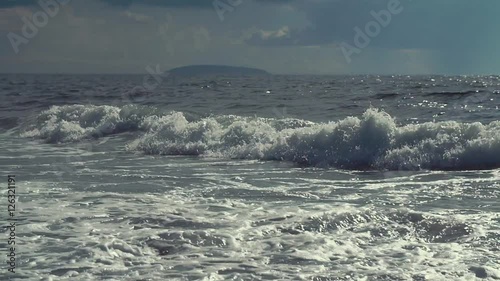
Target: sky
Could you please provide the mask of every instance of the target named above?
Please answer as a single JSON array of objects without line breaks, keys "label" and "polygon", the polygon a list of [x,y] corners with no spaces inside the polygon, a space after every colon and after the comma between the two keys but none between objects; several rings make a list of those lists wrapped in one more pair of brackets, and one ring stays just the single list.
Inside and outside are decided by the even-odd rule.
[{"label": "sky", "polygon": [[256,67],[278,74],[500,74],[500,19],[497,15],[500,10],[500,0],[257,0],[39,0],[0,0],[0,73],[144,73],[148,66],[157,66],[163,71],[176,67],[195,64],[211,64]]}]

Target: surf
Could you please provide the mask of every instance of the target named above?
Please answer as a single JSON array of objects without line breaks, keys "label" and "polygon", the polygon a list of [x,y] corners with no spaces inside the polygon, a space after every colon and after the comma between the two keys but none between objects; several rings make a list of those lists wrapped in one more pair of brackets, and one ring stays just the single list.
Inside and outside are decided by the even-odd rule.
[{"label": "surf", "polygon": [[152,155],[182,155],[292,162],[301,166],[361,170],[472,170],[500,168],[500,121],[483,124],[479,122],[467,123],[454,121],[430,122],[419,124],[401,124],[386,112],[373,108],[367,109],[362,115],[347,117],[341,120],[319,123],[298,119],[283,119],[229,115],[214,115],[197,119],[180,112],[163,112],[153,107],[129,105],[120,107],[110,106],[65,105],[52,107],[40,113],[30,125],[22,129],[21,136],[39,139],[48,143],[65,143],[78,142],[128,132],[139,132],[138,137],[127,145],[127,150]]}]

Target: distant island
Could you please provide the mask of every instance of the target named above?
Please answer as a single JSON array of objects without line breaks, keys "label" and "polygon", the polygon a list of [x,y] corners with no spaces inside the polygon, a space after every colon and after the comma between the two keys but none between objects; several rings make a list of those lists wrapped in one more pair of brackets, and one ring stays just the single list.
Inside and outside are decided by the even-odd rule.
[{"label": "distant island", "polygon": [[171,75],[184,76],[197,76],[216,75],[239,76],[247,76],[270,75],[267,71],[259,69],[252,68],[246,67],[239,67],[220,65],[190,65],[192,66],[187,66],[175,68],[170,70],[169,72]]}]

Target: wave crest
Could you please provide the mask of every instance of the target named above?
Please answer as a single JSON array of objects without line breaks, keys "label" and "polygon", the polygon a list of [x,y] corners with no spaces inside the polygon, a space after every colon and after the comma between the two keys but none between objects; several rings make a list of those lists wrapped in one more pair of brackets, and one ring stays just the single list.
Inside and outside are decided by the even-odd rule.
[{"label": "wave crest", "polygon": [[36,137],[51,143],[71,142],[129,131],[142,131],[143,135],[128,145],[128,149],[156,155],[204,155],[240,159],[251,159],[289,161],[305,166],[332,167],[347,169],[376,169],[399,170],[434,169],[440,170],[489,169],[500,167],[500,122],[496,121],[489,124],[473,123],[462,123],[453,121],[428,123],[398,126],[393,117],[386,113],[375,109],[368,109],[361,117],[348,117],[337,122],[316,123],[295,119],[276,119],[225,115],[213,116],[189,121],[182,112],[161,113],[155,108],[148,107],[126,106],[122,107],[73,105],[71,106],[55,106],[41,113],[34,124],[22,134],[27,137]]}]

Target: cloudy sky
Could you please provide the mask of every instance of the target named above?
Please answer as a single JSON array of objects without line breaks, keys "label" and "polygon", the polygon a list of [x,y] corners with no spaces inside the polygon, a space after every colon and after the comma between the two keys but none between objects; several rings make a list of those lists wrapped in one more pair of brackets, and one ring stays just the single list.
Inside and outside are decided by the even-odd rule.
[{"label": "cloudy sky", "polygon": [[[273,73],[302,74],[349,74],[368,73],[391,74],[496,74],[500,73],[500,34],[497,30],[500,26],[500,0],[400,0],[397,14],[392,14],[391,18],[367,44],[346,58],[346,46],[360,46],[355,44],[356,26],[362,31],[374,19],[373,12],[387,11],[392,0],[40,0],[49,3],[48,15],[37,0],[0,0],[0,73],[144,73],[147,65],[159,65],[162,70],[190,64],[222,64],[262,68]],[[29,27],[34,22],[35,32]]]}]

